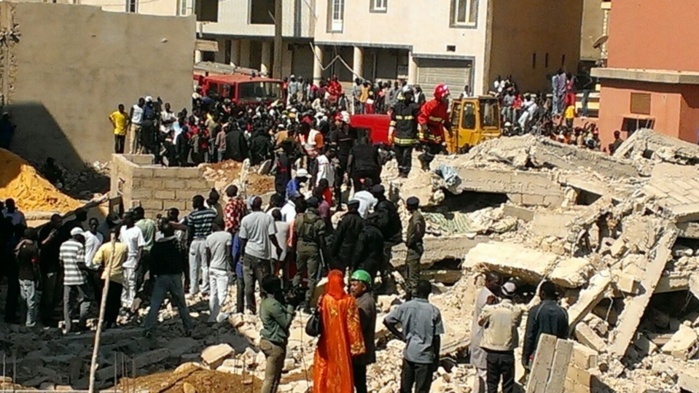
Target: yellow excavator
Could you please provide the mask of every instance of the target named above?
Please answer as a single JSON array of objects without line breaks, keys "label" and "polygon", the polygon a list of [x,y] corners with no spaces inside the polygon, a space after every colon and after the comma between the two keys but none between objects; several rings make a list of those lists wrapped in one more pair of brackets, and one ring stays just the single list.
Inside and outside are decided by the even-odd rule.
[{"label": "yellow excavator", "polygon": [[466,153],[472,147],[490,139],[500,137],[502,133],[500,122],[500,108],[498,99],[493,96],[480,96],[454,99],[451,104],[451,129],[445,135],[447,151],[451,154],[459,154]]}]

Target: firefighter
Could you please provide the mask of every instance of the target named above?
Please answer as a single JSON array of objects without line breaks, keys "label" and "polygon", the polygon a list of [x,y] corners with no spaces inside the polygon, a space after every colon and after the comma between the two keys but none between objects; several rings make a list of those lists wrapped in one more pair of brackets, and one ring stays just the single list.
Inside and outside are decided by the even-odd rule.
[{"label": "firefighter", "polygon": [[298,216],[294,222],[294,231],[297,235],[297,243],[296,247],[297,253],[296,258],[297,272],[293,279],[293,286],[297,289],[300,285],[303,272],[306,272],[308,280],[308,286],[302,307],[304,312],[309,313],[311,307],[310,302],[318,282],[325,267],[321,253],[324,248],[325,229],[326,227],[318,212],[319,203],[319,199],[315,197],[311,197],[307,201],[308,208],[304,214]]},{"label": "firefighter", "polygon": [[433,160],[436,154],[440,152],[445,144],[444,129],[450,130],[450,126],[448,116],[448,105],[450,93],[448,86],[443,83],[435,87],[434,95],[434,99],[424,104],[421,109],[418,119],[419,128],[418,137],[423,147],[423,153],[419,156],[422,166],[422,170],[430,171],[430,164]]},{"label": "firefighter", "polygon": [[417,134],[418,132],[417,119],[420,109],[419,105],[413,101],[413,90],[407,86],[404,86],[396,104],[393,109],[389,132],[389,140],[394,146],[400,177],[407,178],[411,170],[411,166],[413,146],[417,143]]},{"label": "firefighter", "polygon": [[420,200],[416,197],[411,197],[406,200],[407,211],[411,214],[406,237],[407,254],[406,255],[407,277],[406,276],[407,292],[408,296],[416,297],[417,284],[420,278],[420,260],[424,251],[423,238],[424,238],[426,225],[425,220],[419,210],[419,206]]}]

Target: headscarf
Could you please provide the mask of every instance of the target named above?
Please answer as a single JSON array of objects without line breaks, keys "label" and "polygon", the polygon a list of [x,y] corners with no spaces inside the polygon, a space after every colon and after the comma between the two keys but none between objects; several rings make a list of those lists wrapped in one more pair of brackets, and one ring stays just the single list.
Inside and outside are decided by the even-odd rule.
[{"label": "headscarf", "polygon": [[338,270],[331,270],[328,275],[328,282],[326,286],[325,294],[330,296],[336,300],[340,300],[347,296],[348,296],[344,288],[344,275],[342,271]]}]

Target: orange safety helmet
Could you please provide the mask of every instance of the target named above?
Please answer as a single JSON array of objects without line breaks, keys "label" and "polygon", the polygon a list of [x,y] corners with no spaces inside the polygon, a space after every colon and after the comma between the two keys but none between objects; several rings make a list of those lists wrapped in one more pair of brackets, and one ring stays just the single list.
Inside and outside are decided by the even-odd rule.
[{"label": "orange safety helmet", "polygon": [[435,87],[434,96],[437,100],[441,100],[446,97],[450,95],[449,87],[445,84],[440,84]]}]

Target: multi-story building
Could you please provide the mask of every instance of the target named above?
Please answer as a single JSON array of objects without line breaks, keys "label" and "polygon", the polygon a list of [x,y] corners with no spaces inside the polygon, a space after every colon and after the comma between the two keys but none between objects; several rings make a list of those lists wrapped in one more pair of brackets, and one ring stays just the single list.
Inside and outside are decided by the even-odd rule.
[{"label": "multi-story building", "polygon": [[691,43],[699,40],[699,32],[694,26],[695,16],[699,14],[699,3],[695,0],[625,0],[613,2],[609,16],[609,33],[607,67],[593,69],[593,75],[601,80],[600,115],[599,124],[604,145],[611,141],[613,130],[622,130],[626,137],[639,128],[652,128],[660,132],[694,143],[698,142],[699,126],[699,52],[690,49]]},{"label": "multi-story building", "polygon": [[[283,75],[294,74],[315,80],[335,74],[345,83],[357,78],[389,80],[403,78],[428,90],[438,83],[448,83],[454,91],[461,91],[466,84],[473,94],[486,93],[497,76],[512,76],[522,90],[538,91],[550,88],[547,76],[562,67],[575,74],[580,57],[581,27],[584,0],[411,0],[283,0],[282,32],[283,38],[282,69]],[[218,52],[203,52],[201,59],[233,64],[268,71],[272,70],[274,26],[274,0],[228,0],[217,3],[218,17],[198,24],[200,38],[218,41]],[[201,5],[192,6],[196,0],[123,0],[125,5],[116,7],[114,0],[79,0],[83,3],[103,4],[105,10],[181,15],[202,11]]]}]

